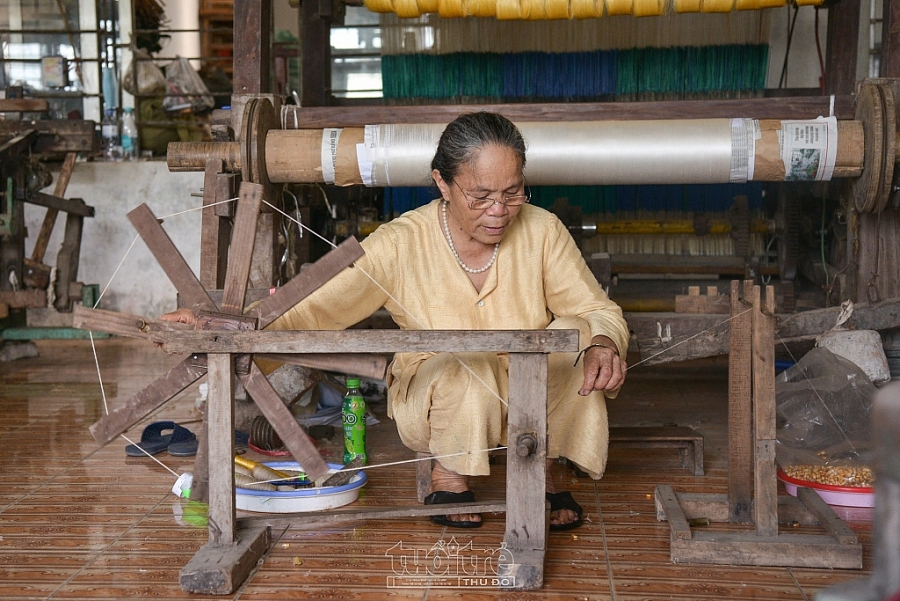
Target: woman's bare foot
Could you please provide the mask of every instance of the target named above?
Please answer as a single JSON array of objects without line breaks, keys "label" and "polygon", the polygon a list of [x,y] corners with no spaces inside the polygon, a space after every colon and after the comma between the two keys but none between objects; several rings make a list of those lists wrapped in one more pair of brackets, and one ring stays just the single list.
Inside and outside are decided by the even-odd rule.
[{"label": "woman's bare foot", "polygon": [[[455,473],[443,467],[439,461],[435,461],[431,476],[431,481],[429,493],[440,491],[444,491],[456,493],[464,492],[468,490],[468,480],[467,476]],[[481,514],[448,514],[447,519],[451,521],[458,521],[481,522]]]},{"label": "woman's bare foot", "polygon": [[[578,517],[575,512],[569,509],[562,509],[550,512],[550,525],[564,525],[577,521]],[[556,462],[556,459],[547,458],[546,463],[546,492],[551,494],[558,492],[555,486],[553,478],[552,467]]]}]

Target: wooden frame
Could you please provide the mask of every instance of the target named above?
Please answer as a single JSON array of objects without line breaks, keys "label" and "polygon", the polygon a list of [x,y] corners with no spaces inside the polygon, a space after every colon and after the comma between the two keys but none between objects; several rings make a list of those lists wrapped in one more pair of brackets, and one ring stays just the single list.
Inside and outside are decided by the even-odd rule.
[{"label": "wooden frame", "polygon": [[[667,485],[656,486],[657,517],[670,523],[670,557],[673,562],[861,569],[862,549],[855,535],[813,490],[800,488],[797,498],[778,498],[775,456],[774,288],[766,287],[764,304],[759,286],[735,281],[732,286],[731,354],[729,364],[729,475],[727,495],[676,493]],[[754,532],[717,532],[713,530],[692,530],[687,520],[701,517],[714,521],[753,524]],[[809,525],[819,524],[827,530],[826,535],[779,534],[779,522]],[[743,299],[738,299],[743,287]]]},{"label": "wooden frame", "polygon": [[[548,352],[574,352],[579,344],[577,330],[500,331],[402,331],[357,330],[340,332],[296,331],[266,332],[258,331],[232,332],[220,331],[163,332],[160,336],[168,351],[190,347],[209,356],[209,504],[210,540],[181,572],[181,584],[185,591],[210,594],[230,594],[247,575],[246,567],[254,565],[267,548],[260,540],[269,540],[258,525],[289,525],[292,517],[234,519],[232,388],[233,373],[231,348],[238,352],[283,353],[287,352],[332,353],[364,349],[371,352],[510,352],[510,383],[508,421],[509,448],[526,447],[527,452],[507,452],[507,501],[503,504],[460,505],[460,511],[507,511],[504,544],[512,559],[500,576],[511,588],[529,590],[542,586],[548,523],[546,517],[544,479],[546,452],[547,357]],[[322,524],[341,519],[370,519],[447,513],[448,505],[429,507],[394,508],[320,514]],[[318,521],[315,516],[300,516],[306,523]]]}]

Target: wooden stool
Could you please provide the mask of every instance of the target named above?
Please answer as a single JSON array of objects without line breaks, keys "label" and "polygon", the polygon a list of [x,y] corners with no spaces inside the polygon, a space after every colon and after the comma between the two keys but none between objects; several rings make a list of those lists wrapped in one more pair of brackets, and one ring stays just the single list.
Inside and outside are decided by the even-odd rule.
[{"label": "wooden stool", "polygon": [[680,453],[681,466],[690,469],[692,474],[699,476],[704,475],[704,443],[703,436],[691,428],[679,426],[667,426],[663,427],[610,427],[609,444],[628,448],[678,448]]}]

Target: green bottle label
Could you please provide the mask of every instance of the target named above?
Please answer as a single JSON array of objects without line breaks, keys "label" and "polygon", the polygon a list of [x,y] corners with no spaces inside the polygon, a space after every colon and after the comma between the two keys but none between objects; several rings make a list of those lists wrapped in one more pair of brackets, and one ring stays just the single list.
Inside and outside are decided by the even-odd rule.
[{"label": "green bottle label", "polygon": [[345,465],[358,456],[362,457],[363,464],[367,464],[366,443],[366,423],[365,419],[366,409],[365,399],[359,394],[358,390],[351,389],[344,398],[342,408],[342,422],[344,434],[344,446],[343,461]]}]

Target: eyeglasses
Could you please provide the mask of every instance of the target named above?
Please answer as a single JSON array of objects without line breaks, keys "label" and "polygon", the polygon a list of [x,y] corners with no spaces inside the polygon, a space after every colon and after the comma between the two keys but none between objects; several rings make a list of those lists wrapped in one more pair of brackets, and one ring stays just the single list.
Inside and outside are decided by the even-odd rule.
[{"label": "eyeglasses", "polygon": [[[528,190],[526,194],[505,196],[500,199],[496,199],[489,197],[470,197],[454,179],[454,182],[467,200],[468,207],[472,210],[484,211],[498,203],[508,207],[517,206],[530,202],[531,196]],[[523,179],[527,191],[527,184]]]}]

